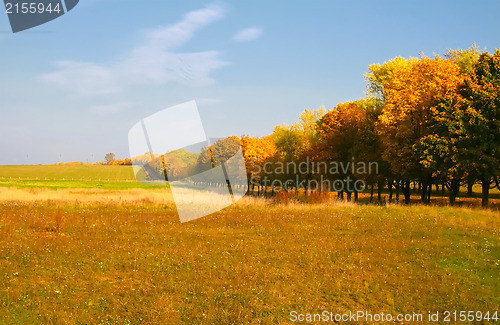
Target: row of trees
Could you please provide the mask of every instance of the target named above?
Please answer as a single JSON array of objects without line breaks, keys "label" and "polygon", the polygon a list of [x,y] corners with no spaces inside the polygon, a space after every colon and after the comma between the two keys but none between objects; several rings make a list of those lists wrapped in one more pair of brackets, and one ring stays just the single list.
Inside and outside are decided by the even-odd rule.
[{"label": "row of trees", "polygon": [[[460,186],[467,184],[470,191],[476,180],[482,184],[482,204],[487,207],[490,188],[499,187],[500,161],[500,51],[496,50],[495,54],[481,53],[475,45],[466,50],[449,51],[443,56],[404,59],[396,58],[383,64],[371,65],[365,77],[368,84],[368,96],[360,100],[339,104],[331,111],[325,112],[323,108],[302,113],[298,122],[293,125],[277,126],[272,135],[262,138],[241,137],[240,141],[247,165],[248,176],[260,185],[267,178],[274,180],[279,178],[290,179],[296,170],[274,173],[282,163],[296,166],[302,162],[310,165],[306,173],[301,173],[297,181],[310,180],[362,180],[371,186],[373,198],[373,184],[377,185],[379,192],[385,186],[389,188],[391,200],[394,189],[398,199],[400,190],[407,204],[410,200],[410,184],[419,183],[421,201],[430,202],[432,185],[448,190],[450,205],[455,202]],[[328,170],[333,162],[351,166],[355,163],[378,162],[377,170],[367,172],[366,168],[342,168],[333,173]],[[328,163],[321,169],[317,167],[319,161]],[[347,190],[349,197],[352,191],[357,198],[355,190]]]},{"label": "row of trees", "polygon": [[122,165],[132,165],[132,161],[130,158],[120,159],[116,159],[116,155],[113,153],[109,153],[105,155],[105,157],[104,161],[103,161],[98,164],[109,165],[115,165],[113,166]]},{"label": "row of trees", "polygon": [[[305,110],[295,124],[276,126],[272,135],[260,138],[241,136],[221,140],[195,154],[182,149],[160,155],[149,154],[132,158],[132,163],[144,166],[146,179],[181,179],[198,174],[229,158],[242,147],[248,179],[248,190],[270,191],[281,190],[334,190],[339,192],[339,196],[357,199],[359,189],[352,185],[359,181],[371,187],[371,200],[376,186],[380,200],[382,188],[388,187],[389,201],[403,193],[406,204],[410,202],[411,184],[418,184],[422,202],[430,202],[432,187],[449,192],[449,204],[454,204],[461,186],[467,184],[469,191],[478,180],[482,186],[482,204],[487,207],[490,188],[499,187],[500,161],[500,50],[492,54],[479,51],[475,45],[466,50],[449,51],[443,56],[404,59],[399,57],[382,64],[370,65],[366,77],[368,92],[366,98],[340,104],[328,112],[323,108]],[[107,164],[116,164],[110,153],[106,158]]]}]

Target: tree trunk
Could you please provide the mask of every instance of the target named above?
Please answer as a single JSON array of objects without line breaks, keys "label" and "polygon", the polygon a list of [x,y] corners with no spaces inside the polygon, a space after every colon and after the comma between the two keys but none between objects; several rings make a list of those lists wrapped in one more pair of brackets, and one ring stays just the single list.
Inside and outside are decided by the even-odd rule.
[{"label": "tree trunk", "polygon": [[[312,175],[310,174],[307,175],[306,192],[307,196],[310,196],[312,192],[312,191],[309,187],[310,184],[312,179]],[[318,187],[320,185],[316,186]],[[318,190],[317,188],[315,189]]]},{"label": "tree trunk", "polygon": [[379,202],[383,201],[381,196],[383,187],[383,183],[384,182],[380,181],[376,184],[378,185],[377,194],[378,198],[377,196]]},{"label": "tree trunk", "polygon": [[431,200],[432,188],[433,183],[432,185],[432,179],[429,183],[429,186],[427,194],[427,204],[430,204]]},{"label": "tree trunk", "polygon": [[392,179],[388,181],[389,197],[390,198],[388,200],[390,204],[392,202],[393,192],[393,181]]},{"label": "tree trunk", "polygon": [[374,190],[374,186],[372,182],[371,186],[370,197],[370,203],[373,203]]},{"label": "tree trunk", "polygon": [[409,204],[411,199],[410,181],[406,181],[403,188],[403,193],[405,197],[405,204]]},{"label": "tree trunk", "polygon": [[455,179],[451,179],[450,183],[449,194],[449,203],[452,207],[455,204],[457,195],[458,195],[460,187],[460,181],[461,180],[453,178]]},{"label": "tree trunk", "polygon": [[473,195],[473,187],[474,183],[473,181],[469,181],[467,184],[467,197],[472,197]]},{"label": "tree trunk", "polygon": [[482,188],[482,207],[488,207],[489,201],[489,196],[490,182],[490,178],[485,179],[481,180]]},{"label": "tree trunk", "polygon": [[425,204],[427,203],[427,195],[428,183],[428,179],[426,176],[422,182],[419,182],[419,189],[421,193],[421,202]]},{"label": "tree trunk", "polygon": [[401,182],[402,181],[398,180],[396,182],[396,202],[399,203],[400,187]]}]

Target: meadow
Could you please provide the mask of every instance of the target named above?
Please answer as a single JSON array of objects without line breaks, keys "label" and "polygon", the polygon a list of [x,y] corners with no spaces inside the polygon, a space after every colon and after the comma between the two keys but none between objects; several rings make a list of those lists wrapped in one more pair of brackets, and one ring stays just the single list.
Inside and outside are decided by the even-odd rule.
[{"label": "meadow", "polygon": [[40,188],[59,189],[63,188],[72,189],[76,188],[81,189],[112,189],[151,188],[151,185],[145,185],[135,181],[133,169],[131,166],[91,165],[37,165],[33,166],[25,165],[17,165],[13,166],[0,166],[0,187],[9,187],[33,189]]},{"label": "meadow", "polygon": [[21,179],[63,181],[77,180],[86,181],[135,181],[132,166],[89,165],[13,165],[11,166],[0,166],[0,179],[9,180]]},{"label": "meadow", "polygon": [[[67,186],[30,186],[19,180],[0,184],[0,324],[291,324],[290,313],[319,313],[326,310],[337,313],[364,311],[390,314],[466,311],[496,312],[500,308],[500,214],[496,208],[486,208],[412,205],[357,205],[332,199],[316,203],[284,202],[247,197],[235,205],[207,217],[184,224],[180,224],[168,187],[142,188],[131,186],[103,188],[80,188],[74,182]],[[110,182],[135,184],[129,180],[110,177]],[[53,182],[72,182],[66,178]]]}]

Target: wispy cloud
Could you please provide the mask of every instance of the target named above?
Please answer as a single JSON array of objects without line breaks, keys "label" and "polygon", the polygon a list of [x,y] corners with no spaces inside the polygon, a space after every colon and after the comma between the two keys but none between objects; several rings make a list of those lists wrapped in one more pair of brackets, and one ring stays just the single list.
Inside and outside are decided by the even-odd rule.
[{"label": "wispy cloud", "polygon": [[262,33],[262,31],[260,28],[252,27],[251,28],[247,28],[242,30],[235,35],[233,39],[236,41],[240,42],[244,42],[254,40],[260,37]]},{"label": "wispy cloud", "polygon": [[187,13],[183,20],[171,26],[167,27],[158,28],[150,31],[147,35],[145,44],[136,51],[140,52],[141,49],[151,50],[149,49],[156,49],[159,51],[167,49],[174,49],[186,43],[190,39],[192,38],[196,31],[214,22],[219,19],[223,18],[225,12],[222,7],[214,6],[210,6],[205,8]]},{"label": "wispy cloud", "polygon": [[42,80],[48,83],[68,89],[72,93],[83,96],[92,95],[101,95],[114,93],[120,90],[115,81],[115,74],[113,70],[109,68],[90,63],[71,61],[61,61],[56,63],[58,71],[46,74],[40,77]]},{"label": "wispy cloud", "polygon": [[209,76],[213,71],[222,67],[228,63],[220,59],[220,53],[214,50],[201,52],[184,53],[176,51],[191,39],[198,30],[224,17],[225,10],[221,7],[215,6],[210,6],[205,8],[187,13],[182,20],[175,24],[150,30],[145,33],[143,42],[109,66],[89,62],[67,61],[56,62],[57,71],[45,74],[40,77],[42,81],[68,89],[73,94],[78,96],[103,95],[123,91],[126,86],[136,84],[151,84],[176,83],[193,86],[211,84],[214,80]]}]

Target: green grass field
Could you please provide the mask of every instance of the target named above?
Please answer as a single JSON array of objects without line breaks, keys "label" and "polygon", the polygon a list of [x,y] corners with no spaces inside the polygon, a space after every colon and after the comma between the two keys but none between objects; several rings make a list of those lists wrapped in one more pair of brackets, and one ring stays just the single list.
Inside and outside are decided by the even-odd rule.
[{"label": "green grass field", "polygon": [[136,181],[134,175],[132,166],[83,165],[82,166],[52,165],[35,165],[33,166],[21,165],[16,166],[0,166],[0,187],[11,187],[32,189],[37,188],[64,189],[62,188],[111,189],[122,190],[137,188],[156,188],[162,186],[157,186],[145,185]]},{"label": "green grass field", "polygon": [[[147,189],[150,188],[155,189],[163,186],[161,185],[157,186],[147,185],[140,183],[135,180],[132,166],[83,165],[20,165],[10,166],[0,165],[0,187],[10,187],[30,189],[42,188],[57,189],[68,189],[75,188],[94,189],[123,190],[139,188]],[[500,200],[500,191],[495,188],[490,191],[491,204],[493,208],[498,208]],[[446,204],[447,191],[443,197],[440,191],[434,191],[433,196],[438,204]],[[460,198],[457,205],[464,204],[471,207],[480,204],[480,201],[476,199],[467,199],[460,203]],[[473,198],[480,198],[481,192],[481,185],[475,184]],[[412,193],[412,200],[419,202],[418,191]],[[465,198],[466,189],[462,188],[459,197]],[[361,202],[366,202],[367,188],[365,195],[361,195]],[[383,192],[385,200],[389,196],[386,188]]]},{"label": "green grass field", "polygon": [[[187,223],[180,223],[168,188],[141,185],[128,178],[131,167],[107,166],[0,166],[0,271],[0,324],[292,324],[290,313],[352,312],[361,311],[390,314],[415,313],[428,317],[429,311],[440,313],[441,320],[432,324],[449,324],[442,319],[445,311],[478,311],[492,315],[500,310],[500,214],[497,209],[412,205],[359,205],[331,200],[321,203],[299,203],[279,204],[277,200],[246,198],[235,205],[209,216]],[[471,324],[494,324],[483,320]],[[347,324],[362,324],[371,322],[358,321]]]},{"label": "green grass field", "polygon": [[87,165],[76,166],[62,165],[16,165],[14,166],[0,166],[0,179],[13,179],[46,180],[50,180],[54,181],[59,180],[78,180],[101,181],[135,181],[132,166]]},{"label": "green grass field", "polygon": [[342,312],[363,310],[375,313],[419,313],[468,310],[497,311],[500,305],[500,221],[498,214],[491,211],[441,207],[282,205],[249,204],[237,206],[187,224],[179,224],[173,205],[137,204],[123,205],[28,204],[11,202],[0,204],[0,269],[3,285],[0,289],[0,324],[255,324],[290,323],[290,312],[315,313],[323,311]]}]

